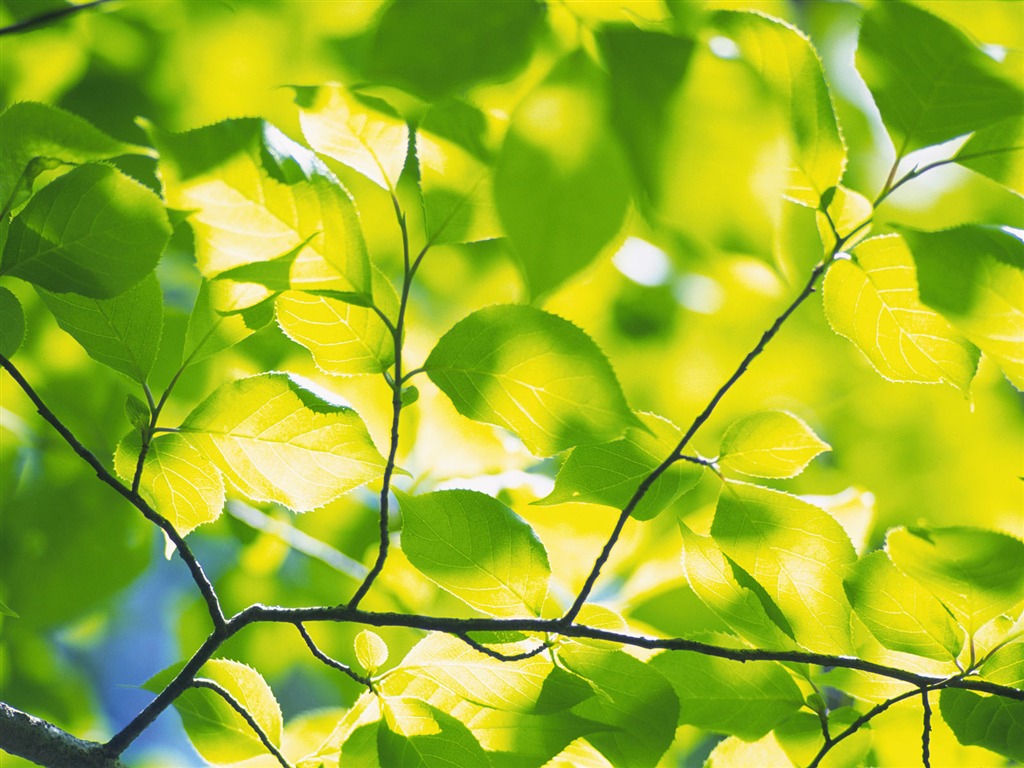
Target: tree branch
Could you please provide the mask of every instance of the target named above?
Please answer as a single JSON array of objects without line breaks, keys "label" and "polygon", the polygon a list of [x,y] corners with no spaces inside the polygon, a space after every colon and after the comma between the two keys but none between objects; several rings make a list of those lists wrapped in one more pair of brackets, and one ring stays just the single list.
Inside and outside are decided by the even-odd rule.
[{"label": "tree branch", "polygon": [[194,680],[190,687],[197,688],[203,688],[213,691],[223,698],[245,721],[256,734],[268,751],[276,758],[283,768],[293,768],[252,715],[224,688],[212,680],[200,678]]},{"label": "tree branch", "polygon": [[922,745],[922,763],[925,768],[930,768],[930,746],[931,724],[931,708],[928,689],[921,689],[921,693],[923,712]]},{"label": "tree branch", "polygon": [[0,748],[11,754],[50,768],[125,768],[116,755],[112,755],[99,743],[82,740],[46,721],[23,712],[0,701]]},{"label": "tree branch", "polygon": [[494,649],[475,640],[467,633],[460,633],[456,636],[472,648],[477,651],[497,660],[505,662],[513,662],[528,659],[538,655],[550,647],[548,643],[542,643],[531,650],[515,654],[506,654],[500,651]]},{"label": "tree branch", "polygon": [[78,5],[72,5],[32,17],[7,26],[0,29],[0,36],[25,32],[43,26],[88,9],[108,3],[112,0],[92,0]]},{"label": "tree branch", "polygon": [[316,658],[328,666],[340,671],[358,683],[362,684],[368,688],[373,689],[373,684],[370,679],[357,673],[350,667],[334,659],[323,652],[319,648],[312,639],[301,622],[297,622],[295,625],[310,651]]}]

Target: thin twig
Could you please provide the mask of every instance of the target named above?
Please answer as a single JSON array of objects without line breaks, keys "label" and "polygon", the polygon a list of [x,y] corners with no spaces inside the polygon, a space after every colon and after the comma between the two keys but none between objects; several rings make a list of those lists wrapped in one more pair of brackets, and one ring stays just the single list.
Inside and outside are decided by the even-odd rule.
[{"label": "thin twig", "polygon": [[112,0],[94,0],[78,5],[73,5],[61,8],[0,28],[0,36],[25,32],[48,24],[88,9],[110,2]]},{"label": "thin twig", "polygon": [[283,768],[292,768],[291,765],[248,710],[231,695],[231,693],[214,681],[203,678],[198,678],[192,681],[191,687],[211,690],[222,698],[241,716],[256,734],[265,747],[277,760]]},{"label": "thin twig", "polygon": [[316,658],[325,664],[345,674],[356,682],[361,684],[372,690],[373,686],[372,680],[357,673],[350,667],[332,658],[319,649],[301,622],[297,622],[295,625],[310,651]]},{"label": "thin twig", "polygon": [[930,768],[930,746],[931,724],[931,707],[928,695],[930,691],[926,688],[922,688],[920,693],[922,698],[923,714],[922,745],[922,761],[924,768]]},{"label": "thin twig", "polygon": [[472,648],[477,651],[497,660],[505,662],[513,662],[528,659],[538,655],[551,646],[547,643],[542,643],[531,650],[514,654],[506,654],[500,651],[494,649],[475,640],[468,633],[458,633],[456,636]]}]

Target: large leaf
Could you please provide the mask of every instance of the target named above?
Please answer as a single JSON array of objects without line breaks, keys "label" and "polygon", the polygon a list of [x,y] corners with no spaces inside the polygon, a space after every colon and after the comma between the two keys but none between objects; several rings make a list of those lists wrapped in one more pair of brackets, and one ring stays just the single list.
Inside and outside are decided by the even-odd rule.
[{"label": "large leaf", "polygon": [[715,15],[715,25],[736,44],[743,59],[751,65],[769,87],[789,125],[793,144],[792,173],[786,193],[790,198],[810,207],[818,207],[823,193],[838,184],[843,175],[846,161],[846,150],[836,117],[820,60],[810,40],[798,29],[784,22],[757,13],[741,12],[721,12]]},{"label": "large leaf", "polygon": [[16,296],[6,288],[0,288],[0,354],[8,358],[14,355],[20,347],[25,337],[25,319],[22,307]]},{"label": "large leaf", "polygon": [[985,696],[971,691],[949,688],[940,691],[940,709],[943,719],[949,726],[961,744],[981,746],[1016,761],[1024,761],[1024,702],[996,696]]},{"label": "large leaf", "polygon": [[[534,503],[541,505],[558,504],[571,501],[601,504],[621,509],[629,502],[640,484],[676,447],[682,435],[671,422],[652,414],[641,414],[640,418],[646,428],[630,427],[624,438],[604,444],[576,447],[559,470],[553,491],[546,497]],[[650,487],[633,512],[635,519],[652,519],[698,482],[702,473],[701,467],[688,462],[677,462],[663,473]]]},{"label": "large leaf", "polygon": [[943,602],[971,635],[991,619],[1009,611],[1024,600],[1024,542],[1006,534],[968,527],[953,527],[929,530],[900,528],[889,531],[886,547],[892,561],[901,570],[922,584]]},{"label": "large leaf", "polygon": [[0,266],[0,274],[19,277],[51,291],[76,293],[93,298],[110,298],[125,291],[152,271],[171,234],[171,228],[162,203],[150,190],[112,168],[101,165],[83,165],[50,183],[35,195],[11,223]]},{"label": "large leaf", "polygon": [[547,293],[596,257],[620,227],[628,205],[627,169],[621,151],[603,127],[606,110],[602,73],[580,52],[563,61],[516,109],[495,173],[495,200],[502,223],[518,257],[533,295]]},{"label": "large leaf", "polygon": [[720,462],[722,467],[732,469],[748,475],[770,478],[787,478],[797,476],[818,454],[831,449],[828,444],[820,440],[807,424],[797,417],[785,411],[771,410],[752,414],[733,423],[726,431],[722,439]]},{"label": "large leaf", "polygon": [[895,568],[884,552],[874,552],[856,563],[845,582],[846,592],[857,615],[881,644],[889,649],[941,660],[955,660],[963,645],[963,634],[945,607],[921,585]]},{"label": "large leaf", "polygon": [[1003,184],[1020,195],[1024,195],[1024,117],[1016,116],[1001,121],[979,130],[963,145],[954,157],[957,163]]},{"label": "large leaf", "polygon": [[467,727],[456,718],[422,701],[412,698],[387,698],[382,703],[384,718],[378,731],[378,748],[381,765],[398,768],[489,768],[490,761],[480,744]]},{"label": "large leaf", "polygon": [[[169,433],[155,435],[148,449],[139,486],[140,493],[160,514],[168,520],[179,534],[184,536],[200,525],[217,520],[225,504],[225,489],[222,475],[215,465],[182,435]],[[133,431],[120,441],[114,456],[115,471],[128,485],[133,482],[141,446],[141,438],[138,432]]]},{"label": "large leaf", "polygon": [[504,427],[518,435],[533,454],[546,457],[576,445],[600,443],[619,438],[628,426],[637,423],[627,404],[608,360],[590,337],[567,320],[529,306],[505,305],[484,308],[463,319],[442,337],[423,366],[434,383],[451,399],[459,413],[470,418]]},{"label": "large leaf", "polygon": [[529,525],[504,504],[485,494],[466,490],[450,490],[415,496],[398,493],[403,522],[401,542],[403,552],[415,567],[442,587],[480,611],[499,616],[532,614],[539,615],[547,593],[550,570],[545,549]]},{"label": "large leaf", "polygon": [[274,501],[300,512],[320,507],[344,493],[377,477],[386,463],[375,448],[361,419],[352,409],[327,402],[299,385],[286,374],[266,373],[223,385],[192,411],[179,430],[213,462],[240,492],[257,501]]},{"label": "large leaf", "polygon": [[865,14],[861,27],[857,59],[858,68],[868,85],[900,155],[921,147],[936,144],[990,125],[1001,119],[1019,115],[1024,105],[1020,89],[1002,77],[995,62],[972,43],[963,32],[916,6],[899,0],[874,3]]},{"label": "large leaf", "polygon": [[612,764],[621,768],[654,768],[673,740],[679,713],[679,701],[672,687],[662,674],[652,667],[621,651],[598,648],[579,643],[570,643],[558,647],[558,657],[565,667],[588,682],[596,694],[573,707],[572,712],[583,718],[605,725],[609,729],[596,732],[586,737]]},{"label": "large leaf", "polygon": [[[202,688],[190,688],[173,701],[190,741],[203,758],[215,764],[231,764],[266,754],[266,749],[256,733],[239,713],[216,692]],[[226,690],[251,715],[274,745],[280,745],[283,723],[280,707],[269,686],[255,669],[239,662],[226,659],[212,659],[204,664],[197,677],[211,680]],[[143,687],[155,693],[162,691],[180,667],[174,666],[153,677]]]},{"label": "large leaf", "polygon": [[679,721],[680,725],[692,725],[714,732],[735,735],[749,741],[761,738],[804,704],[803,695],[789,673],[777,662],[756,662],[744,663],[688,652],[665,652],[651,661],[651,665],[669,680],[680,700]]},{"label": "large leaf", "polygon": [[424,3],[413,0],[397,0],[390,4],[380,19],[369,53],[367,73],[373,80],[399,86],[425,99],[434,100],[480,82],[505,77],[524,65],[532,49],[534,35],[544,15],[544,6],[535,0],[483,4],[459,2]]},{"label": "large leaf", "polygon": [[160,285],[155,275],[151,274],[125,292],[111,299],[95,299],[68,293],[60,294],[40,291],[40,295],[60,326],[80,343],[90,356],[140,382],[145,382],[157,354],[163,324],[163,299]]},{"label": "large leaf", "polygon": [[284,256],[303,245],[288,269],[293,288],[331,290],[369,296],[371,284],[370,266],[355,205],[337,180],[313,153],[292,141],[272,126],[255,118],[226,121],[177,135],[149,129],[160,154],[160,174],[169,206],[192,212],[189,220],[195,233],[197,266],[204,276],[213,277],[231,269]]},{"label": "large leaf", "polygon": [[882,376],[891,381],[927,383],[947,382],[966,392],[976,371],[979,355],[978,350],[953,330],[945,319],[923,305],[919,299],[914,262],[904,240],[894,236],[871,238],[859,245],[852,260],[840,260],[833,264],[825,278],[823,300],[826,315],[834,331],[854,342]]},{"label": "large leaf", "polygon": [[943,314],[956,328],[1000,365],[1009,380],[1019,389],[1024,389],[1024,241],[997,226],[965,225],[935,233],[906,229],[901,230],[916,262],[922,302]]},{"label": "large leaf", "polygon": [[805,647],[817,651],[847,653],[851,650],[850,607],[842,592],[842,583],[856,557],[848,536],[839,524],[823,510],[789,494],[745,483],[727,482],[722,490],[711,531],[714,538],[725,554],[754,578],[779,607],[792,627],[797,641]]},{"label": "large leaf", "polygon": [[41,172],[62,165],[74,165],[106,159],[127,154],[151,154],[148,149],[114,140],[81,118],[52,106],[30,102],[15,103],[0,115],[0,165],[4,170],[0,178],[0,208],[7,211],[16,207],[31,194],[34,180]]}]

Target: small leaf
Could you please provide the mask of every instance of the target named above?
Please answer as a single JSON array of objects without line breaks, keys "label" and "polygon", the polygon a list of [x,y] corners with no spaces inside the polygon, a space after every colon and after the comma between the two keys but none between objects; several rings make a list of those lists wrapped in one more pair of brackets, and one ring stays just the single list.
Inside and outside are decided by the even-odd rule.
[{"label": "small leaf", "polygon": [[937,144],[1019,114],[1024,107],[1021,90],[1010,81],[1009,71],[1005,79],[994,61],[971,42],[963,32],[919,7],[902,1],[891,0],[872,5],[864,15],[858,44],[857,66],[873,95],[884,122],[894,138],[899,157],[916,148]]},{"label": "small leaf", "polygon": [[669,680],[680,699],[679,725],[693,725],[712,732],[736,735],[749,741],[761,738],[804,704],[803,695],[789,673],[776,662],[759,662],[743,663],[690,652],[665,652],[651,660],[651,665]]},{"label": "small leaf", "polygon": [[535,296],[545,294],[592,261],[617,232],[629,207],[627,169],[621,151],[604,129],[606,106],[602,73],[580,52],[564,60],[516,109],[495,171],[494,184],[495,201],[503,226],[521,263],[529,288]]},{"label": "small leaf", "polygon": [[1020,195],[1024,195],[1024,118],[1016,116],[998,122],[977,131],[960,149],[953,159],[959,164],[984,175],[1000,183]]},{"label": "small leaf", "polygon": [[[173,702],[191,743],[203,758],[214,764],[223,765],[266,755],[266,748],[250,725],[216,691],[200,688],[189,688]],[[212,659],[204,664],[197,677],[211,680],[227,690],[236,701],[243,706],[274,744],[280,746],[283,723],[280,707],[270,688],[259,673],[248,665],[226,659]],[[181,667],[177,665],[157,674],[142,687],[157,694],[163,690]]]},{"label": "small leaf", "polygon": [[945,607],[922,586],[896,569],[884,552],[874,552],[857,562],[844,583],[847,594],[856,613],[879,642],[887,648],[939,660],[955,660],[963,645],[963,634]]},{"label": "small leaf", "polygon": [[125,403],[125,413],[130,424],[136,428],[140,435],[148,431],[150,427],[151,413],[148,405],[133,394],[128,394]]},{"label": "small leaf", "polygon": [[[185,536],[200,525],[217,520],[225,504],[225,488],[221,473],[211,461],[180,434],[169,433],[156,435],[151,441],[144,464],[139,489],[142,496],[164,517],[169,521],[180,535]],[[133,482],[141,446],[140,432],[131,432],[119,443],[114,459],[116,472],[127,484]]]},{"label": "small leaf", "polygon": [[419,389],[414,386],[410,385],[402,388],[401,393],[401,402],[403,407],[408,407],[419,400]]},{"label": "small leaf", "polygon": [[458,323],[442,337],[424,364],[430,379],[450,398],[458,411],[466,417],[507,428],[519,436],[534,455],[549,456],[575,445],[600,443],[619,438],[627,427],[636,423],[608,360],[589,336],[565,319],[529,306],[501,305],[479,310]]},{"label": "small leaf", "polygon": [[18,351],[24,339],[26,330],[24,313],[17,297],[7,288],[0,287],[0,355],[10,358]]},{"label": "small leaf", "polygon": [[531,614],[538,617],[547,594],[550,568],[544,547],[529,525],[504,504],[485,494],[466,490],[447,490],[416,496],[396,492],[402,512],[403,524],[401,542],[403,552],[417,569],[440,586],[478,610],[492,615],[505,616]]},{"label": "small leaf", "polygon": [[819,235],[827,253],[832,251],[836,244],[836,233],[841,238],[846,238],[843,244],[843,249],[848,250],[866,238],[871,229],[870,224],[874,211],[874,207],[871,201],[863,195],[842,185],[838,185],[827,191],[831,192],[826,202],[826,196],[822,196],[822,207],[816,211],[815,217]]},{"label": "small leaf", "polygon": [[378,731],[378,748],[381,764],[392,768],[490,768],[490,761],[472,732],[459,720],[422,701],[411,698],[387,698],[382,703],[384,718]]},{"label": "small leaf", "polygon": [[1024,598],[1024,542],[1011,536],[993,531],[963,527],[917,530],[902,528],[890,530],[885,547],[893,563],[906,574],[922,584],[947,606],[969,634],[973,634],[991,619],[1009,611]]},{"label": "small leaf", "polygon": [[920,303],[913,259],[903,239],[891,236],[870,238],[857,247],[854,260],[838,260],[829,270],[824,283],[823,298],[825,313],[834,331],[852,341],[885,379],[898,382],[937,383],[948,382],[966,393],[976,371],[979,355],[978,350],[952,329],[947,321]]},{"label": "small leaf", "polygon": [[826,652],[849,653],[852,647],[850,632],[850,606],[842,592],[842,583],[856,557],[848,536],[839,524],[824,511],[794,496],[758,486],[728,481],[723,487],[711,531],[712,535],[725,554],[753,577],[779,607],[792,627],[796,640],[806,648]]},{"label": "small leaf", "polygon": [[371,630],[363,630],[355,637],[354,648],[358,662],[369,675],[375,675],[379,669],[388,660],[388,646],[380,636]]},{"label": "small leaf", "polygon": [[235,313],[235,304],[223,301],[224,291],[215,283],[204,280],[200,286],[188,323],[183,351],[183,365],[191,365],[232,346],[252,334],[257,329],[250,324],[250,317],[245,314]]},{"label": "small leaf", "polygon": [[376,450],[362,421],[352,409],[327,402],[297,384],[287,374],[267,373],[224,384],[191,412],[181,426],[181,432],[212,461],[240,492],[257,501],[274,501],[299,512],[314,509],[377,477],[384,467],[385,461]]},{"label": "small leaf", "polygon": [[96,299],[69,293],[51,293],[40,289],[39,294],[61,328],[77,340],[91,357],[141,383],[145,382],[157,355],[163,322],[163,298],[161,288],[155,274],[151,274],[126,291],[111,299]]},{"label": "small leaf", "polygon": [[949,726],[960,743],[967,746],[977,745],[1016,761],[1024,761],[1024,702],[1012,700],[998,696],[985,696],[966,690],[947,688],[940,692],[940,709],[943,719]]},{"label": "small leaf", "polygon": [[22,278],[42,288],[61,293],[71,292],[94,298],[111,298],[127,290],[153,270],[171,234],[171,229],[161,201],[147,188],[110,167],[99,165],[83,165],[58,178],[39,191],[11,223],[0,266],[0,273]]},{"label": "small leaf", "polygon": [[[626,506],[642,481],[674,450],[682,435],[672,423],[652,414],[640,414],[645,429],[630,427],[624,438],[608,443],[574,448],[558,473],[554,488],[548,496],[534,503],[541,505],[558,504],[571,501],[595,503],[622,509]],[[652,519],[695,485],[702,475],[702,468],[688,462],[679,461],[665,471],[651,486],[633,512],[633,517],[640,520]]]},{"label": "small leaf", "polygon": [[821,440],[805,422],[788,412],[777,410],[770,410],[752,414],[733,423],[727,430],[722,438],[720,463],[723,468],[729,468],[748,475],[767,478],[789,478],[797,475],[820,453],[831,450],[830,446]]}]

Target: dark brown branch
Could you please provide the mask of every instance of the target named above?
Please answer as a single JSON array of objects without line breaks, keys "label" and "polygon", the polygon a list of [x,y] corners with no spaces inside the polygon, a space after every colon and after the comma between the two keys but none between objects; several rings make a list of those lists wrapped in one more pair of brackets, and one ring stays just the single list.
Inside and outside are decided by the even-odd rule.
[{"label": "dark brown branch", "polygon": [[468,633],[461,633],[456,636],[472,648],[477,651],[497,660],[505,662],[513,662],[528,659],[538,655],[551,646],[546,643],[542,643],[531,650],[514,654],[506,654],[500,651],[494,649],[475,640]]},{"label": "dark brown branch", "polygon": [[373,684],[370,679],[359,674],[350,667],[334,659],[323,652],[315,643],[302,623],[298,621],[295,625],[310,651],[316,658],[328,666],[337,670],[343,673],[355,681],[373,690]]},{"label": "dark brown branch", "polygon": [[187,543],[170,522],[149,505],[138,493],[133,491],[107,470],[100,460],[79,441],[64,424],[46,405],[9,359],[0,354],[0,366],[6,370],[34,404],[40,416],[52,426],[68,444],[95,472],[98,478],[117,492],[142,513],[145,518],[159,527],[175,545],[179,555],[189,569],[193,579],[203,598],[215,627],[224,626],[225,618],[217,596],[211,583]]},{"label": "dark brown branch", "polygon": [[930,747],[931,725],[931,708],[928,689],[922,689],[921,694],[923,710],[922,749],[922,763],[925,768],[930,768]]},{"label": "dark brown branch", "polygon": [[116,755],[112,755],[99,743],[79,739],[45,720],[40,719],[0,702],[0,750],[50,768],[125,768]]},{"label": "dark brown branch", "polygon": [[25,32],[44,26],[85,10],[105,4],[112,0],[93,0],[77,5],[72,5],[32,17],[7,26],[0,29],[0,36]]},{"label": "dark brown branch", "polygon": [[293,768],[252,715],[224,688],[212,680],[200,678],[192,681],[191,688],[203,688],[213,691],[226,701],[246,722],[255,733],[266,748],[278,761],[285,768]]}]

